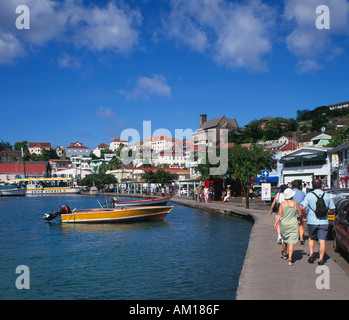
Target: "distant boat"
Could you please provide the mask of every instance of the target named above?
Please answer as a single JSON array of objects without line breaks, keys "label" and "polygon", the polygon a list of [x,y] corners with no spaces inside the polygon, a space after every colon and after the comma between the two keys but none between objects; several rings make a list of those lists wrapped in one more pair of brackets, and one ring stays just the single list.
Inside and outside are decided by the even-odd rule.
[{"label": "distant boat", "polygon": [[25,196],[26,194],[26,188],[19,184],[7,181],[0,184],[0,196]]},{"label": "distant boat", "polygon": [[127,201],[120,201],[116,198],[114,197],[107,203],[112,206],[110,207],[116,208],[127,207],[148,206],[165,206],[171,197],[154,198],[150,199],[131,200]]},{"label": "distant boat", "polygon": [[66,195],[77,194],[81,193],[81,187],[76,187],[71,185],[71,179],[67,178],[27,178],[23,179],[16,179],[12,181],[16,182],[26,184],[26,196],[41,196],[46,195],[44,196],[59,195]]},{"label": "distant boat", "polygon": [[131,208],[91,209],[84,209],[71,211],[68,205],[62,205],[56,212],[45,214],[44,218],[48,221],[60,216],[62,223],[118,223],[140,221],[156,221],[163,220],[173,208],[173,206],[151,206]]}]

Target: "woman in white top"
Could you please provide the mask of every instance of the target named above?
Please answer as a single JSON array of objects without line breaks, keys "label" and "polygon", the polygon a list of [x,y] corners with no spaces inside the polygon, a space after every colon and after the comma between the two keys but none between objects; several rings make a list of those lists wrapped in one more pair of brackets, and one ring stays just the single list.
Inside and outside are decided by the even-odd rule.
[{"label": "woman in white top", "polygon": [[[280,204],[285,200],[284,196],[284,192],[289,186],[285,184],[282,184],[280,187],[279,193],[277,193],[271,206],[269,214],[272,215],[273,210],[275,212],[275,218],[276,218],[278,213]],[[281,235],[280,224],[278,224],[276,230],[278,235],[277,240],[278,244],[281,245],[282,243],[282,239]],[[275,210],[272,209],[274,209],[275,206]]]}]

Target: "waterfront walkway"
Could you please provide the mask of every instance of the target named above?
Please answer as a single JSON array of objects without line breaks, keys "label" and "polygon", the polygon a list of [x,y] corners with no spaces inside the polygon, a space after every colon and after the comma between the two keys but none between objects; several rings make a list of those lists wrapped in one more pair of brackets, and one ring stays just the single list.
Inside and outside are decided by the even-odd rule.
[{"label": "waterfront walkway", "polygon": [[[288,261],[281,259],[282,246],[276,243],[276,232],[273,227],[275,215],[269,216],[269,206],[264,205],[261,201],[250,200],[250,209],[245,209],[241,199],[225,203],[220,202],[204,203],[198,203],[187,197],[173,197],[170,201],[180,204],[200,209],[216,211],[226,215],[235,215],[254,220],[254,225],[250,237],[249,244],[240,278],[236,299],[241,300],[292,300],[296,299],[307,300],[330,300],[349,299],[349,277],[330,257],[326,256],[325,269],[318,265],[318,246],[314,247],[317,258],[314,264],[308,264],[308,241],[302,246],[298,243],[295,247],[293,257],[294,262],[293,266],[288,266]],[[327,271],[329,275],[329,289],[318,289],[316,283],[321,287],[325,284],[324,278]]]},{"label": "waterfront walkway", "polygon": [[[333,259],[326,255],[324,268],[318,265],[318,246],[315,244],[315,255],[317,259],[314,264],[307,263],[309,250],[307,239],[305,245],[295,244],[293,258],[294,262],[293,266],[288,266],[288,261],[281,259],[282,246],[276,243],[276,232],[273,227],[275,219],[275,215],[269,215],[270,206],[259,200],[250,200],[250,209],[246,209],[242,199],[233,199],[229,202],[211,202],[207,203],[197,202],[185,196],[171,198],[172,202],[199,209],[212,211],[227,215],[239,216],[254,221],[250,237],[249,244],[239,282],[236,298],[238,300],[334,300],[349,299],[349,277],[337,264]],[[324,283],[325,272],[329,272],[329,289],[318,289],[316,285],[317,281],[320,286]],[[119,196],[145,197],[145,195],[124,194]]]}]

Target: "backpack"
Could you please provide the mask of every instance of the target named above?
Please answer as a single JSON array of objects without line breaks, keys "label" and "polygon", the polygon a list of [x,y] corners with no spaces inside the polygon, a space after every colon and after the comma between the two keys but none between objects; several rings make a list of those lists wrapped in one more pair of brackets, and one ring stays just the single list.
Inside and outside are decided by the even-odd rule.
[{"label": "backpack", "polygon": [[322,196],[320,198],[315,192],[311,192],[316,196],[317,199],[316,204],[316,208],[315,210],[311,209],[314,211],[317,218],[321,218],[326,217],[328,213],[328,209],[325,202],[323,198],[324,198],[325,193],[323,192]]}]

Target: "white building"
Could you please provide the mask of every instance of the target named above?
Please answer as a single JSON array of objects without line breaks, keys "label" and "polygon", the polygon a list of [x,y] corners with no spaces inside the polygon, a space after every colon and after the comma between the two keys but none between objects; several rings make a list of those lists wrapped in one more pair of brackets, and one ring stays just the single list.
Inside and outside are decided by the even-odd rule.
[{"label": "white building", "polygon": [[70,168],[68,169],[61,170],[53,172],[52,171],[52,176],[60,178],[60,177],[65,178],[71,178],[75,180],[75,181],[80,180],[86,177],[88,175],[93,173],[89,170],[85,170],[76,168]]},{"label": "white building", "polygon": [[45,142],[29,142],[28,147],[29,153],[32,154],[41,155],[44,149],[45,150],[50,150],[51,148],[51,143]]},{"label": "white building", "polygon": [[102,143],[95,148],[97,149],[95,149],[91,152],[97,156],[95,157],[99,157],[100,159],[101,155],[101,152],[109,149],[109,146],[107,144],[103,143]]},{"label": "white building", "polygon": [[290,184],[294,180],[299,180],[302,184],[307,183],[308,186],[312,188],[312,181],[315,179],[320,179],[324,182],[324,186],[331,186],[331,166],[330,159],[327,152],[327,148],[312,146],[307,146],[294,151],[281,158],[279,162],[283,164],[282,179],[282,183]]},{"label": "white building", "polygon": [[92,166],[91,164],[92,158],[88,157],[84,157],[74,156],[69,158],[72,164],[72,168],[87,170],[91,171],[92,170]]},{"label": "white building", "polygon": [[109,148],[111,150],[114,152],[119,149],[120,145],[128,146],[128,142],[124,140],[122,140],[118,138],[116,139],[115,139],[110,143]]}]

